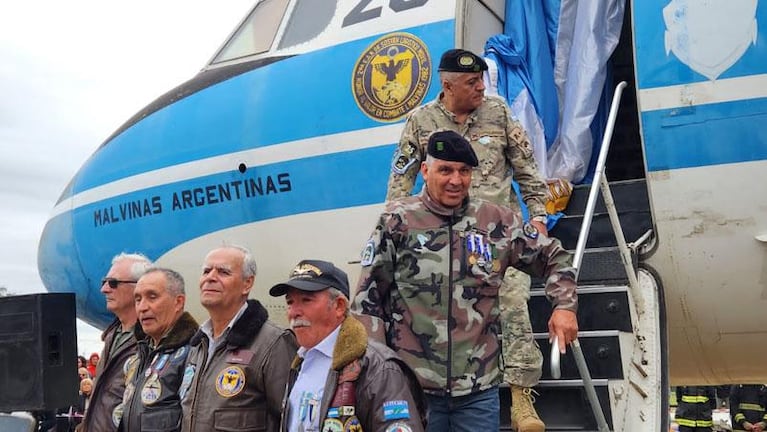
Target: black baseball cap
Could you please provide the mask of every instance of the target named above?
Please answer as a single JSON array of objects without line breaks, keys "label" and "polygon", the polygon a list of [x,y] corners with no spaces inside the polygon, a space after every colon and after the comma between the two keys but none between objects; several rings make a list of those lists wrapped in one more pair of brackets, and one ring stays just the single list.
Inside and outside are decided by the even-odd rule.
[{"label": "black baseball cap", "polygon": [[470,166],[474,167],[478,166],[478,159],[473,149],[468,141],[462,135],[450,130],[445,131],[438,131],[431,134],[428,141],[427,150],[428,154],[437,159],[454,162],[463,162]]},{"label": "black baseball cap", "polygon": [[469,51],[461,49],[450,49],[443,53],[439,64],[438,71],[472,73],[486,71],[489,67],[483,58]]},{"label": "black baseball cap", "polygon": [[272,296],[278,297],[286,294],[289,288],[294,288],[299,290],[312,292],[321,291],[328,288],[336,288],[348,298],[349,296],[349,288],[348,277],[345,272],[329,262],[320,260],[301,260],[291,272],[288,281],[273,286],[268,293]]}]

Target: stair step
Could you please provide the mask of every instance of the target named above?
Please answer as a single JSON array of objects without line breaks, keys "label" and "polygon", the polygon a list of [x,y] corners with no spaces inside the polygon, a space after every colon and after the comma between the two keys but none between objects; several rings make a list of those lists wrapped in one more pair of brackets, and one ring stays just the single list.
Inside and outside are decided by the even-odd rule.
[{"label": "stair step", "polygon": [[[552,381],[542,380],[535,389],[539,394],[535,396],[535,406],[539,415],[546,425],[546,431],[597,431],[597,425],[581,380],[560,380]],[[609,400],[607,380],[592,380],[610,430],[612,430],[612,418]],[[504,408],[501,412],[501,426],[500,431],[511,431],[510,410]],[[501,406],[506,407],[511,405],[511,396],[510,387],[501,385],[500,390]]]},{"label": "stair step", "polygon": [[[645,178],[630,180],[609,182],[610,187],[616,207],[619,212],[646,211],[649,207],[649,196]],[[567,207],[564,212],[568,215],[582,215],[584,214],[590,191],[591,184],[584,184],[575,186]],[[595,208],[595,213],[606,213],[606,208],[600,191]]]},{"label": "stair step", "polygon": [[[617,246],[609,247],[589,249],[585,250],[578,277],[578,281],[580,285],[584,285],[597,283],[604,284],[624,284],[628,282],[628,278]],[[544,279],[536,277],[531,279],[531,285],[534,289],[543,287]],[[632,261],[635,269],[638,261],[636,254],[632,253]]]},{"label": "stair step", "polygon": [[[617,330],[627,332],[633,332],[629,306],[629,295],[627,286],[604,286],[600,287],[578,287],[578,324],[581,331]],[[528,306],[533,333],[548,333],[548,321],[552,312],[552,307],[543,290],[531,290],[531,297]]]},{"label": "stair step", "polygon": [[[653,227],[646,181],[642,179],[610,182],[611,190],[626,241],[632,243]],[[590,185],[578,185],[574,189],[564,217],[560,219],[554,228],[550,231],[550,235],[559,239],[567,249],[576,249],[577,241],[582,223],[588,197]],[[588,248],[615,246],[617,243],[600,192],[597,202],[587,244]]]},{"label": "stair step", "polygon": [[[578,332],[578,340],[592,379],[623,379],[624,375],[620,347],[619,330],[606,331]],[[576,380],[581,378],[571,350],[560,356],[561,377],[565,380]],[[548,333],[534,334],[544,356],[542,380],[551,379],[550,362],[551,345],[548,340]]]}]

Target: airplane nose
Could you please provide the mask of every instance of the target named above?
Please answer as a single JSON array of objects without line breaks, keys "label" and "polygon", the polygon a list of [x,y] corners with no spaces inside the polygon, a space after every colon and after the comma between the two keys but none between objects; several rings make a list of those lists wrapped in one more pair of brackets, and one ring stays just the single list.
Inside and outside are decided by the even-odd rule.
[{"label": "airplane nose", "polygon": [[46,289],[50,292],[74,292],[76,296],[76,305],[79,317],[89,323],[104,329],[112,320],[112,315],[106,310],[104,296],[100,293],[101,287],[100,280],[89,280],[85,273],[87,265],[82,262],[78,246],[74,238],[73,216],[71,211],[67,211],[51,218],[45,226],[38,247],[38,268],[41,279]]}]

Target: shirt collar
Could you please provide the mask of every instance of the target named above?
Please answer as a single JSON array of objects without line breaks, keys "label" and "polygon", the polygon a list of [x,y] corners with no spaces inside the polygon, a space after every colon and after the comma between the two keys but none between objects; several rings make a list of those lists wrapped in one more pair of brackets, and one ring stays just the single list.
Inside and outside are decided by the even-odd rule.
[{"label": "shirt collar", "polygon": [[[243,314],[248,307],[248,303],[246,301],[234,316],[227,325],[224,330],[220,335],[223,336],[231,329],[236,322]],[[199,329],[211,340],[213,340],[213,333],[212,322],[209,317],[202,325]]]},{"label": "shirt collar", "polygon": [[319,343],[315,346],[309,349],[302,347],[298,347],[297,353],[301,358],[305,358],[306,354],[312,351],[317,351],[321,353],[327,357],[332,359],[334,347],[338,336],[340,331],[340,324],[336,328]]}]

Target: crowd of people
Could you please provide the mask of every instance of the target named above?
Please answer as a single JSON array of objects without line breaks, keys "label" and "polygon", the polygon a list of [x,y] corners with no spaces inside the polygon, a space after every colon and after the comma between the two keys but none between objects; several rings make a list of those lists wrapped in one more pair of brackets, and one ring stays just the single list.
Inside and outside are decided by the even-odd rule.
[{"label": "crowd of people", "polygon": [[[200,303],[209,315],[200,325],[185,311],[186,291],[184,278],[174,270],[156,266],[145,255],[121,253],[114,257],[100,289],[115,320],[103,333],[103,354],[79,359],[82,402],[74,410],[85,413],[77,431],[94,432],[155,430],[191,432],[217,430],[320,431],[440,431],[499,430],[500,423],[499,385],[505,380],[512,388],[511,418],[517,432],[541,432],[545,426],[533,407],[532,388],[541,376],[542,356],[533,338],[528,309],[529,279],[519,277],[520,271],[545,278],[545,292],[554,308],[548,324],[552,338],[557,335],[561,350],[578,335],[575,271],[569,254],[546,230],[546,185],[538,174],[529,139],[502,99],[484,95],[483,74],[488,67],[482,58],[466,50],[445,51],[439,65],[441,90],[438,99],[410,113],[393,161],[386,206],[361,254],[362,273],[355,291],[351,290],[347,274],[333,263],[319,259],[305,259],[296,264],[287,280],[270,288],[270,295],[285,299],[289,329],[283,329],[271,321],[263,304],[248,297],[256,282],[257,264],[248,248],[228,244],[211,250],[203,259],[199,285]],[[516,179],[532,219],[524,221],[510,184]],[[424,189],[410,197],[417,173],[423,176]]]}]

